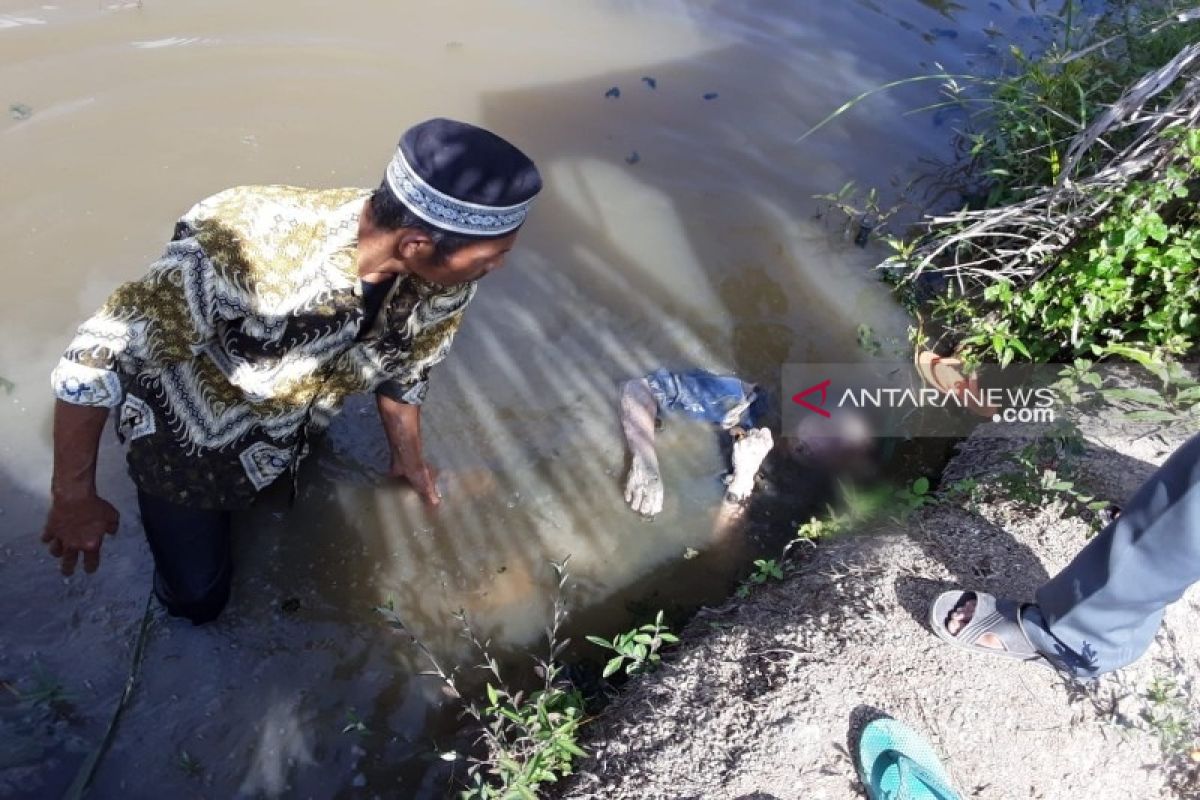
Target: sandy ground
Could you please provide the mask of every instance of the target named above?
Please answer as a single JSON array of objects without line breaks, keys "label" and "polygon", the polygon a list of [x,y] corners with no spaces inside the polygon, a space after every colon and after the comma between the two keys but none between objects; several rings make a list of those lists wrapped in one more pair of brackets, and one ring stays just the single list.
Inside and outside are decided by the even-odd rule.
[{"label": "sandy ground", "polygon": [[[585,745],[592,754],[563,792],[571,798],[805,798],[854,798],[864,796],[849,755],[852,730],[880,711],[924,731],[941,753],[964,797],[1123,800],[1130,798],[1200,797],[1200,783],[1187,749],[1166,752],[1159,730],[1146,717],[1170,712],[1196,725],[1196,707],[1192,690],[1200,665],[1199,593],[1195,588],[1170,610],[1155,646],[1138,664],[1088,685],[1065,680],[1050,670],[966,653],[945,646],[929,632],[924,618],[931,599],[945,589],[967,586],[1026,599],[1047,576],[1058,571],[1085,542],[1091,527],[1056,499],[1033,506],[1008,500],[996,476],[1011,469],[1012,445],[976,436],[964,442],[941,482],[942,488],[967,476],[981,482],[975,494],[922,510],[884,535],[847,537],[797,556],[788,579],[759,589],[750,599],[703,612],[686,628],[683,643],[660,672],[634,681],[589,728]],[[1092,422],[1085,451],[1073,460],[1081,489],[1118,501],[1126,499],[1180,441],[1112,432]],[[1174,680],[1183,699],[1157,705],[1146,698],[1154,679]]]}]

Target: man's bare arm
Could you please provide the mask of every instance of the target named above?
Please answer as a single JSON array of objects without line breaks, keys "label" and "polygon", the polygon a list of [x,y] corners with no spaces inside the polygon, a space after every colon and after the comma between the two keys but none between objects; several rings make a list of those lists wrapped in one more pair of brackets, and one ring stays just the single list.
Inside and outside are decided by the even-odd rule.
[{"label": "man's bare arm", "polygon": [[55,406],[53,432],[54,462],[51,489],[51,505],[42,540],[48,544],[51,555],[61,559],[62,574],[72,575],[79,557],[82,553],[85,572],[94,572],[100,562],[100,549],[104,534],[115,534],[119,523],[119,515],[115,508],[97,495],[95,484],[96,468],[100,438],[109,413],[109,408],[77,405],[58,400]]},{"label": "man's bare arm", "polygon": [[663,491],[654,441],[657,405],[644,378],[625,382],[622,386],[620,402],[622,429],[632,456],[629,472],[626,479],[625,500],[637,512],[647,516],[653,516],[661,511],[663,503]]},{"label": "man's bare arm", "polygon": [[423,458],[421,431],[421,406],[403,403],[383,394],[376,394],[377,407],[389,444],[391,463],[389,473],[392,477],[405,478],[410,482],[428,505],[437,507],[442,500],[436,488],[434,475]]}]

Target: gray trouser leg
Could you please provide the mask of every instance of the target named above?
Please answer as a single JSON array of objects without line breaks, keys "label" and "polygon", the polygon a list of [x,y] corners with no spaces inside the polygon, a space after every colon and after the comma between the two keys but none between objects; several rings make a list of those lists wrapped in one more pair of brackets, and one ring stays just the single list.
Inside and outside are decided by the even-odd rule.
[{"label": "gray trouser leg", "polygon": [[1179,598],[1191,584],[1200,579],[1200,434],[1181,446],[1124,506],[1120,516],[1085,547],[1064,570],[1041,587],[1036,594],[1037,607],[1028,607],[1022,615],[1026,631],[1034,645],[1080,677],[1090,677],[1120,668],[1139,658],[1153,641],[1166,606]]}]

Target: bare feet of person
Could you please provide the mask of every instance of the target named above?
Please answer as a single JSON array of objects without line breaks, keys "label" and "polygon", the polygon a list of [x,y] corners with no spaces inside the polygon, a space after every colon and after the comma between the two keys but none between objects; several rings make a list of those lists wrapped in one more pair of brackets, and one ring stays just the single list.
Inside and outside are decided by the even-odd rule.
[{"label": "bare feet of person", "polygon": [[753,490],[755,477],[762,463],[773,447],[774,443],[770,430],[766,428],[759,428],[750,431],[734,440],[732,456],[732,475],[729,482],[728,495],[732,500],[741,501],[749,497]]}]

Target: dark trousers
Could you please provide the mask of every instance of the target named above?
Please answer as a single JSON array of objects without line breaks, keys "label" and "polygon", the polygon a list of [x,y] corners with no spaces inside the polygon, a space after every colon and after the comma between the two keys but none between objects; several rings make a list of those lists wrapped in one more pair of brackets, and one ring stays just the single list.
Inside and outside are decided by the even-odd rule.
[{"label": "dark trousers", "polygon": [[149,495],[139,490],[138,497],[143,526],[155,563],[154,590],[157,597],[171,615],[186,618],[198,625],[216,619],[229,599],[232,574],[231,516],[229,511],[195,509],[178,505]]},{"label": "dark trousers", "polygon": [[1167,605],[1179,599],[1189,586],[1200,579],[1200,436],[1195,436],[1177,450],[1125,505],[1119,517],[1086,546],[1065,569],[1036,592],[1037,606],[1027,608],[1023,614],[1026,631],[1036,648],[1061,663],[1078,677],[1090,677],[1120,668],[1139,658],[1153,641]]}]

